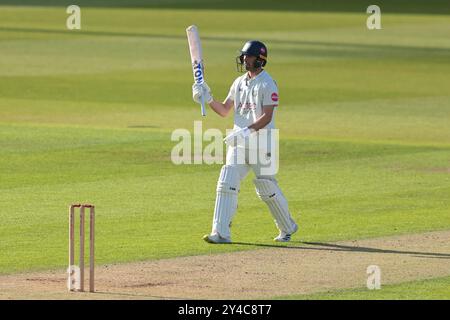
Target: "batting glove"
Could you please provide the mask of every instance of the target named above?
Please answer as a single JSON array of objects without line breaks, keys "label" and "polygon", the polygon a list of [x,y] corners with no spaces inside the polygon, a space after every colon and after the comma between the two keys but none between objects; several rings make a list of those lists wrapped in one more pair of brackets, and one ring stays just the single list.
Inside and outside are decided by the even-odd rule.
[{"label": "batting glove", "polygon": [[246,127],[237,130],[225,137],[223,141],[228,145],[231,146],[235,146],[237,141],[241,140],[241,141],[250,136],[252,132],[248,127]]},{"label": "batting glove", "polygon": [[208,104],[213,101],[211,90],[205,81],[203,84],[198,84],[194,83],[192,87],[193,93],[193,100],[197,103],[201,103],[201,98],[203,94],[204,101]]}]

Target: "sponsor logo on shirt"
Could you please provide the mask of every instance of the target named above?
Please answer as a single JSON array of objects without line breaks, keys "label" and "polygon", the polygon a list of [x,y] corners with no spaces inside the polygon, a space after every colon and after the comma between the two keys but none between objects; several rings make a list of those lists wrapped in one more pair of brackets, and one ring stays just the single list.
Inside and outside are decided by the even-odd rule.
[{"label": "sponsor logo on shirt", "polygon": [[244,103],[240,102],[237,108],[237,112],[243,116],[244,116],[248,114],[254,110],[256,109],[256,104],[248,102]]},{"label": "sponsor logo on shirt", "polygon": [[278,100],[278,94],[274,92],[275,93],[272,93],[271,97],[272,101],[277,102]]}]

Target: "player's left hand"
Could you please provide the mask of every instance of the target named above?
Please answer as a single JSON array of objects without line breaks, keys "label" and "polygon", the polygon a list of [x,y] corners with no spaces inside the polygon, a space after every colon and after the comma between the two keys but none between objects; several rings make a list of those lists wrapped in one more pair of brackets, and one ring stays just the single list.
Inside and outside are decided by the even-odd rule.
[{"label": "player's left hand", "polygon": [[223,140],[227,145],[234,146],[236,145],[236,141],[243,140],[251,135],[252,131],[247,127],[243,128],[241,128],[233,132],[224,138],[224,140]]}]

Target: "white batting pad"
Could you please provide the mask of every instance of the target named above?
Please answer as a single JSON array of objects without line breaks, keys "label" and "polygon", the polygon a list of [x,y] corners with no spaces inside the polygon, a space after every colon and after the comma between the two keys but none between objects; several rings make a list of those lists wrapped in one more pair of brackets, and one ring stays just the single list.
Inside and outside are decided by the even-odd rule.
[{"label": "white batting pad", "polygon": [[284,232],[288,234],[295,232],[295,223],[292,218],[289,211],[287,201],[283,194],[279,188],[276,182],[268,179],[254,179],[254,182],[256,189],[257,194],[261,200],[263,200],[268,206],[277,226],[279,230]]},{"label": "white batting pad", "polygon": [[212,234],[218,233],[222,238],[230,238],[230,223],[236,211],[237,207],[238,195],[240,183],[240,178],[238,170],[234,167],[229,165],[224,165],[221,170],[219,179],[217,185],[217,192],[215,206]]}]

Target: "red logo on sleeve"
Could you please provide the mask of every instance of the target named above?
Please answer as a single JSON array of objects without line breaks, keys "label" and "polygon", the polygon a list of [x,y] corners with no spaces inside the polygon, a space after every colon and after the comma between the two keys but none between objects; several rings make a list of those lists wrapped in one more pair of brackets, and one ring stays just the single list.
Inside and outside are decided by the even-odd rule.
[{"label": "red logo on sleeve", "polygon": [[272,93],[271,97],[272,101],[273,101],[277,102],[278,100],[278,94],[276,93]]}]

